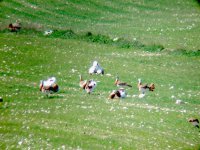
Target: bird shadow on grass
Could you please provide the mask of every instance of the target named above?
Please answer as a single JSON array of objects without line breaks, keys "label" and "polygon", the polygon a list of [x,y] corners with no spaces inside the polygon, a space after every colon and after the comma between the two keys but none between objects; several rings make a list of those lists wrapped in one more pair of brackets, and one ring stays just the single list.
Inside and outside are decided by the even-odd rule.
[{"label": "bird shadow on grass", "polygon": [[46,95],[42,96],[42,98],[47,99],[60,99],[64,98],[63,95],[58,95],[52,94],[50,95]]},{"label": "bird shadow on grass", "polygon": [[0,110],[7,109],[10,107],[7,105],[2,104],[4,103],[0,103]]}]

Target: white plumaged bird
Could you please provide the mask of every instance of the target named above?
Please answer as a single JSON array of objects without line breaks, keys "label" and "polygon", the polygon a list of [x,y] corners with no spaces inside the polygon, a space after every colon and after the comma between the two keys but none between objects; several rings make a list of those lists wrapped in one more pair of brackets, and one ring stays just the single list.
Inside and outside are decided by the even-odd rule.
[{"label": "white plumaged bird", "polygon": [[104,74],[104,70],[99,64],[97,61],[94,61],[93,64],[89,69],[89,74],[102,74],[103,75]]},{"label": "white plumaged bird", "polygon": [[51,94],[59,91],[59,87],[57,83],[56,82],[56,78],[55,77],[51,77],[46,80],[41,80],[40,83],[40,91],[43,93],[47,94],[48,97],[48,94]]}]

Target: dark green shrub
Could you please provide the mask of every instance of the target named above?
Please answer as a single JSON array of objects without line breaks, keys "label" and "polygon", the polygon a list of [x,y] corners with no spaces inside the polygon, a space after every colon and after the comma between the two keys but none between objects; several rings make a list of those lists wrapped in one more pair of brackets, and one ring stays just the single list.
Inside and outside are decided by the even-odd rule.
[{"label": "dark green shrub", "polygon": [[99,34],[98,35],[94,35],[90,32],[88,32],[85,37],[86,37],[87,40],[93,42],[104,44],[107,44],[112,43],[112,40],[107,36]]},{"label": "dark green shrub", "polygon": [[75,38],[77,35],[70,29],[68,30],[64,30],[62,31],[56,30],[55,29],[51,35],[49,35],[49,37],[64,38],[68,39]]},{"label": "dark green shrub", "polygon": [[91,32],[87,32],[86,35],[86,37],[91,36],[92,36],[92,33]]},{"label": "dark green shrub", "polygon": [[75,38],[76,36],[76,34],[72,31],[74,30],[68,29],[70,30],[66,30],[64,36],[66,38]]},{"label": "dark green shrub", "polygon": [[200,50],[190,50],[180,49],[176,49],[178,50],[174,50],[173,53],[173,54],[178,55],[192,56],[200,56]]},{"label": "dark green shrub", "polygon": [[121,38],[117,39],[119,40],[113,41],[114,45],[118,46],[122,48],[134,48],[132,47],[138,48],[142,48],[144,46],[141,42],[134,40],[136,41],[131,41]]},{"label": "dark green shrub", "polygon": [[153,44],[155,45],[147,45],[143,47],[144,50],[150,52],[159,52],[163,50],[165,48],[161,45],[157,45]]},{"label": "dark green shrub", "polygon": [[114,44],[122,48],[129,48],[133,47],[133,43],[130,42],[124,39],[120,38],[119,40],[115,41],[115,43]]}]

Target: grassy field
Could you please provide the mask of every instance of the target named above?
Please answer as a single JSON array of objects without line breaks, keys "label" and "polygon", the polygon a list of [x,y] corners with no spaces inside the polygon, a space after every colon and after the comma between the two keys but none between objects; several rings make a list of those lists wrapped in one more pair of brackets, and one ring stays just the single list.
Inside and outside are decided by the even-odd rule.
[{"label": "grassy field", "polygon": [[[48,0],[43,2],[35,0],[26,1],[22,0],[2,0],[0,4],[0,23],[1,27],[0,36],[0,81],[1,88],[0,95],[4,100],[0,105],[0,149],[101,149],[192,149],[200,149],[200,130],[189,124],[187,120],[191,117],[200,118],[200,44],[199,40],[200,30],[200,7],[197,1],[191,0],[173,1],[149,0],[137,1],[126,0],[102,1],[81,1],[77,0],[71,1],[60,0],[56,2]],[[41,79],[45,79],[51,76],[56,76],[61,91],[48,98],[39,91],[39,83]],[[111,91],[117,89],[114,84],[116,74],[121,80],[131,83],[134,88],[127,88],[127,98],[123,99],[109,100],[108,96]],[[98,84],[95,90],[90,96],[79,88],[79,77],[81,73],[85,79],[95,79]],[[155,82],[156,88],[154,92],[148,92],[144,98],[138,98],[137,81],[139,77],[146,83]],[[93,61],[97,59],[105,70],[105,74],[109,74],[112,76],[89,75],[88,70]],[[17,33],[11,33],[5,27],[17,19],[22,22],[22,30]],[[48,29],[54,29],[53,35],[44,36],[43,32]],[[180,105],[174,104],[178,98],[186,103]],[[120,40],[113,41],[114,37]],[[89,31],[92,35],[88,36]]]},{"label": "grassy field", "polygon": [[200,20],[199,6],[196,0],[176,0],[178,1],[169,0],[165,1],[161,0],[136,0],[138,1],[126,0],[122,1],[116,0],[112,1],[104,0],[100,1],[92,0],[80,1],[82,0],[67,0],[69,1],[60,0],[56,2],[50,0],[42,2],[39,0],[29,0],[28,2],[23,0],[7,0],[0,3],[1,11],[0,18],[1,28],[6,27],[8,23],[13,22],[18,19],[22,22],[24,26],[30,26],[38,28],[55,29],[67,29],[71,28],[76,31],[81,32],[90,31],[108,35],[115,38],[117,36],[129,39],[136,39],[146,44],[162,44],[164,47],[172,49],[190,49],[195,50],[199,49],[200,45],[198,41],[200,29],[199,30]]}]

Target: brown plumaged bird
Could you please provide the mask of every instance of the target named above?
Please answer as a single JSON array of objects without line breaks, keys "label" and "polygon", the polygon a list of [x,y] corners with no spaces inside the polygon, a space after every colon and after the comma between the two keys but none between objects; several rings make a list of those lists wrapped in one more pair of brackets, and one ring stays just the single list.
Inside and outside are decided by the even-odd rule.
[{"label": "brown plumaged bird", "polygon": [[43,94],[44,92],[48,97],[50,93],[51,94],[55,93],[59,91],[59,87],[58,84],[54,83],[51,85],[45,86],[44,83],[46,81],[42,80],[41,80],[40,84],[39,88],[40,86],[40,90]]},{"label": "brown plumaged bird", "polygon": [[19,21],[14,22],[16,23],[10,23],[8,27],[8,29],[12,32],[17,32],[21,29],[21,25]]},{"label": "brown plumaged bird", "polygon": [[125,98],[126,97],[126,93],[124,88],[121,88],[117,90],[113,90],[111,94],[109,95],[109,99],[120,98]]},{"label": "brown plumaged bird", "polygon": [[191,118],[187,121],[193,124],[192,125],[198,128],[199,128],[199,120],[196,118]]},{"label": "brown plumaged bird", "polygon": [[145,93],[147,90],[152,91],[156,90],[155,89],[155,87],[154,83],[149,84],[151,85],[146,84],[142,84],[141,79],[138,79],[138,85],[137,85],[140,93],[141,91],[141,94],[145,94]]},{"label": "brown plumaged bird", "polygon": [[83,79],[81,74],[80,77],[79,86],[83,89],[89,94],[92,93],[92,92],[96,86],[98,84],[93,80],[88,80],[90,81],[84,80]]},{"label": "brown plumaged bird", "polygon": [[122,82],[120,81],[118,76],[117,76],[114,84],[119,87],[122,86],[120,87],[124,86],[133,87],[131,85],[125,82]]},{"label": "brown plumaged bird", "polygon": [[87,80],[83,80],[82,75],[79,75],[80,78],[79,85],[82,89],[85,89],[87,85],[88,81],[87,83]]}]

